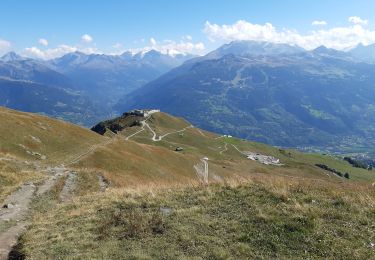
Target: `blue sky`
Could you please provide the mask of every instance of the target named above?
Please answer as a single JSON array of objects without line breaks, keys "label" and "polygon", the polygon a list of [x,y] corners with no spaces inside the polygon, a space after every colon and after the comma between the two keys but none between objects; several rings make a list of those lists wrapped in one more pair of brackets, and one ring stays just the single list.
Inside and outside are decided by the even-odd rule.
[{"label": "blue sky", "polygon": [[[174,48],[178,51],[185,51],[203,54],[223,43],[233,40],[265,40],[302,45],[307,48],[314,48],[314,41],[339,49],[348,48],[361,41],[367,44],[375,42],[375,1],[371,0],[356,1],[322,0],[307,1],[289,0],[266,0],[261,1],[239,0],[226,1],[222,0],[191,0],[187,1],[149,0],[126,1],[114,0],[80,0],[56,0],[52,1],[40,0],[1,0],[0,5],[0,54],[10,50],[14,50],[25,55],[46,58],[59,55],[70,50],[79,50],[90,52],[117,53],[127,49],[138,50],[150,48],[165,50]],[[339,43],[331,42],[339,36]],[[312,21],[319,21],[318,25],[313,26]],[[319,36],[314,35],[321,30]],[[347,41],[345,37],[352,37]]]}]

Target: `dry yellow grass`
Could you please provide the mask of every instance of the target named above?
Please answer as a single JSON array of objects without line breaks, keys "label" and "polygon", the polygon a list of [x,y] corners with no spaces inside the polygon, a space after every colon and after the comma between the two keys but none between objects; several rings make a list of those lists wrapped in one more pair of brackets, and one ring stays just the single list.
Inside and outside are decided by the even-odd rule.
[{"label": "dry yellow grass", "polygon": [[[113,188],[104,193],[94,193],[74,199],[72,203],[58,205],[44,214],[36,214],[33,219],[33,227],[22,237],[23,252],[32,259],[47,257],[106,259],[133,258],[140,257],[139,250],[143,250],[142,257],[156,259],[180,257],[227,258],[289,258],[297,256],[304,258],[365,258],[371,255],[370,243],[375,237],[371,221],[375,204],[375,192],[370,185],[354,183],[341,183],[304,179],[292,179],[285,177],[254,176],[250,178],[233,178],[224,184],[203,186],[196,183],[183,187],[176,185],[162,187],[158,185],[150,186],[146,190],[141,187],[131,189]],[[162,215],[159,208],[171,208],[171,215]]]},{"label": "dry yellow grass", "polygon": [[[176,132],[190,125],[184,120],[162,113],[153,114],[148,121],[151,127],[161,134],[172,133],[159,142],[152,142],[150,131],[146,129],[129,141],[125,141],[121,135],[108,137],[104,137],[86,129],[67,123],[38,115],[0,108],[0,118],[3,122],[0,127],[0,156],[10,155],[44,165],[55,165],[63,163],[74,168],[95,174],[98,172],[110,181],[111,185],[118,187],[133,187],[152,184],[159,185],[183,184],[193,182],[199,182],[194,166],[200,163],[200,158],[209,157],[209,182],[222,182],[232,178],[247,177],[259,174],[269,176],[276,175],[303,178],[331,179],[335,181],[346,181],[338,178],[316,167],[314,163],[325,163],[341,171],[350,171],[351,178],[361,180],[374,180],[374,175],[362,169],[352,168],[348,163],[326,156],[307,155],[294,151],[283,151],[263,144],[248,142],[234,138],[216,138],[220,136],[194,128],[190,128],[183,132]],[[281,159],[285,166],[280,167],[264,165],[246,158],[234,148],[244,151],[252,151],[274,156]],[[185,151],[175,153],[174,149],[179,146],[183,147]],[[47,156],[43,161],[38,154]],[[33,155],[29,152],[38,153]],[[225,145],[227,149],[223,152]]]},{"label": "dry yellow grass", "polygon": [[[0,199],[26,181],[39,181],[44,177],[31,169],[35,163],[43,167],[65,163],[66,167],[78,172],[73,201],[60,203],[59,196],[67,177],[60,178],[49,193],[35,200],[31,227],[21,241],[25,252],[31,259],[48,258],[98,258],[119,259],[126,255],[136,258],[185,258],[201,256],[208,258],[287,258],[299,253],[307,258],[340,256],[338,249],[342,247],[345,258],[360,258],[368,256],[360,243],[375,241],[372,223],[375,204],[373,187],[369,184],[375,179],[374,172],[351,167],[347,162],[328,156],[305,154],[295,151],[287,151],[261,144],[233,138],[222,137],[194,128],[175,133],[189,125],[186,121],[161,113],[154,114],[149,121],[150,126],[159,134],[172,133],[159,142],[151,141],[151,131],[143,131],[129,141],[120,135],[101,136],[87,129],[37,115],[0,108],[0,184]],[[251,151],[279,157],[284,166],[265,165],[248,159],[239,151]],[[194,166],[201,163],[202,157],[208,157],[209,173],[207,186],[198,176]],[[350,172],[351,180],[336,177],[314,165],[321,162],[339,170]],[[98,192],[100,188],[98,176],[103,176],[110,186],[106,192]],[[173,208],[171,219],[160,216],[160,208]],[[339,237],[337,245],[332,244],[337,232],[344,235]],[[344,248],[353,243],[354,251],[350,252]],[[184,147],[183,151],[176,152],[175,147]],[[98,232],[98,226],[102,231],[108,228],[108,232]],[[278,234],[267,238],[265,234]],[[11,163],[3,158],[12,158]],[[124,134],[134,133],[133,129]],[[316,243],[320,238],[324,243]],[[170,250],[162,250],[169,246]]]},{"label": "dry yellow grass", "polygon": [[40,163],[55,164],[63,162],[75,155],[87,150],[91,146],[98,143],[103,142],[105,138],[92,132],[87,129],[65,122],[35,114],[20,112],[0,107],[0,155],[9,154],[31,161],[39,161]]},{"label": "dry yellow grass", "polygon": [[0,205],[6,197],[8,195],[14,191],[22,185],[27,182],[41,182],[44,178],[43,174],[37,171],[31,166],[21,161],[14,157],[8,156],[1,157],[0,164]]}]

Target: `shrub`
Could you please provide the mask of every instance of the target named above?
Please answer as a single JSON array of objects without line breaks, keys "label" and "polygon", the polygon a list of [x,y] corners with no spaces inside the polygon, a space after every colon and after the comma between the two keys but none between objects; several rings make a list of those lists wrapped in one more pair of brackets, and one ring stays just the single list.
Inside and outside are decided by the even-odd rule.
[{"label": "shrub", "polygon": [[315,166],[316,166],[327,171],[329,171],[336,174],[337,175],[341,177],[343,177],[343,174],[339,171],[335,169],[331,168],[326,165],[322,164],[315,164]]},{"label": "shrub", "polygon": [[344,157],[344,160],[348,162],[354,167],[359,168],[368,169],[368,165],[364,162],[357,160],[354,159],[349,157]]},{"label": "shrub", "polygon": [[166,228],[165,223],[164,217],[158,208],[127,207],[129,208],[123,208],[109,209],[103,214],[99,225],[99,229],[100,239],[105,239],[106,237],[113,236],[117,237],[118,239],[139,238],[145,237],[151,235],[163,234]]}]

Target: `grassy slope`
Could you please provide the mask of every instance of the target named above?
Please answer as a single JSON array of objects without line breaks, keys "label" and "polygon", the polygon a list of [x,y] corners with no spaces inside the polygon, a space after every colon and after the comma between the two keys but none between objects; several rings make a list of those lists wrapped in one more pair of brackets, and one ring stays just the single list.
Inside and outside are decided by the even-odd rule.
[{"label": "grassy slope", "polygon": [[184,156],[169,150],[154,146],[136,143],[131,141],[126,141],[119,139],[108,145],[100,148],[75,165],[79,169],[94,169],[106,177],[110,181],[113,186],[120,187],[133,187],[151,182],[156,183],[167,183],[192,181],[195,177],[194,172],[189,169],[193,169],[193,164],[190,162],[191,156]]},{"label": "grassy slope", "polygon": [[72,124],[57,120],[35,114],[19,112],[12,110],[0,107],[0,141],[1,145],[0,150],[0,154],[11,154],[17,156],[26,160],[37,161],[39,157],[28,154],[26,150],[39,153],[46,156],[45,162],[49,164],[65,162],[63,160],[68,160],[71,156],[87,150],[89,146],[102,142],[104,138],[84,128]]},{"label": "grassy slope", "polygon": [[[120,135],[110,139],[73,125],[40,116],[1,109],[1,157],[15,157],[20,163],[26,160],[50,165],[66,162],[96,145],[96,149],[71,166],[79,172],[77,186],[74,192],[77,197],[73,202],[61,203],[56,199],[64,181],[58,182],[48,198],[38,198],[35,204],[31,228],[22,239],[25,253],[33,258],[59,258],[69,257],[118,259],[125,255],[148,258],[204,257],[209,258],[290,257],[294,256],[360,258],[367,258],[369,250],[368,245],[375,240],[372,223],[374,216],[374,193],[365,182],[374,181],[374,173],[351,167],[348,163],[329,156],[304,154],[294,151],[284,151],[265,145],[232,138],[223,138],[211,133],[191,128],[182,133],[171,134],[159,142],[152,142],[150,131],[146,130],[127,141]],[[158,135],[179,130],[189,125],[186,121],[174,118],[162,113],[153,115],[148,122]],[[246,180],[243,185],[230,187],[223,184],[200,186],[193,166],[200,163],[200,158],[209,157],[209,179],[211,183],[216,181],[235,182]],[[278,157],[285,165],[280,167],[264,165],[247,159],[231,145],[243,151],[251,151]],[[348,171],[355,182],[336,177],[316,167],[314,163],[323,163],[342,172]],[[97,174],[102,174],[114,189],[99,194]],[[47,160],[40,160],[28,154],[18,144],[22,144],[28,149],[46,155]],[[160,207],[172,208],[172,214],[167,216],[160,213]],[[39,176],[25,174],[19,179],[19,183]],[[7,174],[19,176],[20,171],[15,168]],[[181,153],[173,150],[178,146],[185,148]],[[126,130],[123,134],[127,136],[135,130]],[[124,187],[137,192],[125,193]],[[36,142],[31,136],[38,138],[41,142]],[[228,150],[221,153],[224,149],[226,142]],[[156,189],[167,188],[160,192]]]},{"label": "grassy slope", "polygon": [[0,205],[6,197],[8,195],[24,183],[27,182],[32,181],[36,182],[40,181],[44,179],[42,174],[37,171],[29,166],[21,162],[14,158],[8,156],[1,159],[0,162]]},{"label": "grassy slope", "polygon": [[[195,128],[190,128],[182,133],[174,133],[165,137],[161,142],[155,142],[151,141],[152,133],[146,129],[127,141],[119,139],[113,147],[92,155],[81,162],[79,167],[94,167],[107,173],[107,177],[111,180],[111,176],[115,171],[117,181],[124,175],[123,183],[132,184],[148,181],[156,181],[160,183],[179,175],[196,179],[196,174],[193,165],[198,164],[200,159],[207,156],[209,158],[210,180],[215,180],[236,177],[245,177],[256,174],[275,174],[306,178],[323,178],[335,181],[346,181],[316,167],[316,163],[325,164],[344,173],[349,172],[352,180],[367,181],[375,181],[375,172],[352,167],[349,163],[333,157],[313,154],[305,154],[291,150],[286,151],[263,144],[241,140],[236,138],[223,137],[204,131],[200,131]],[[163,113],[156,113],[147,121],[157,134],[157,136],[180,130],[190,125],[186,120],[175,118]],[[274,166],[268,166],[248,159],[235,149],[234,144],[240,151],[251,151],[274,156],[281,159],[284,166],[280,167]],[[123,153],[122,149],[147,157],[147,161],[135,160]],[[164,167],[170,168],[164,176],[156,173],[153,178],[152,174],[158,166],[152,162],[158,163]],[[135,126],[135,130],[125,129],[119,136],[128,136],[141,128]],[[128,181],[130,175],[139,177],[139,182]],[[174,152],[175,147],[184,147],[184,152]],[[105,163],[104,157],[111,158],[113,163],[109,164]],[[154,170],[145,169],[149,162]],[[155,152],[151,153],[147,152],[152,146]],[[186,181],[185,177],[181,178],[181,182]],[[227,142],[227,150],[221,153],[225,148]],[[135,171],[131,173],[131,165]],[[141,148],[140,143],[146,144]],[[134,160],[139,164],[135,165]],[[114,169],[114,165],[119,165]]]},{"label": "grassy slope", "polygon": [[22,240],[22,251],[32,259],[48,258],[117,259],[203,259],[295,258],[370,259],[375,251],[369,247],[375,240],[374,221],[375,192],[369,186],[319,181],[293,180],[283,177],[262,177],[253,178],[250,182],[227,185],[215,185],[163,191],[153,190],[146,192],[125,192],[121,190],[112,190],[103,194],[99,194],[82,197],[69,204],[62,204],[43,214],[35,215],[31,228],[27,231]]},{"label": "grassy slope", "polygon": [[[375,181],[375,171],[370,171],[359,168],[352,167],[349,163],[338,158],[332,156],[326,155],[302,153],[294,150],[281,151],[277,148],[263,144],[259,143],[245,141],[234,138],[230,138],[229,141],[227,137],[227,141],[236,144],[236,146],[243,150],[247,150],[258,152],[264,154],[272,155],[280,159],[284,163],[286,168],[293,168],[299,171],[300,176],[308,175],[313,175],[317,174],[317,170],[315,164],[319,163],[321,164],[325,164],[334,169],[338,170],[343,173],[348,172],[352,180],[371,182]],[[328,173],[319,169],[319,172],[326,174]],[[318,174],[316,177],[320,177]]]},{"label": "grassy slope", "polygon": [[[257,174],[284,175],[306,178],[324,178],[336,181],[347,181],[338,178],[314,166],[315,163],[323,163],[342,172],[349,172],[353,180],[374,181],[374,172],[369,172],[365,170],[351,167],[348,163],[328,156],[303,154],[295,151],[281,151],[276,148],[261,144],[233,138],[219,138],[215,134],[193,128],[188,129],[182,133],[174,133],[165,137],[162,141],[154,143],[151,139],[152,133],[147,129],[127,141],[119,135],[111,140],[86,129],[67,123],[38,115],[0,108],[0,144],[0,157],[12,156],[21,162],[26,161],[36,162],[43,165],[55,165],[68,162],[96,145],[92,153],[86,155],[73,166],[84,174],[90,173],[95,175],[101,173],[113,186],[122,187],[134,187],[151,184],[160,185],[181,184],[194,182],[198,181],[194,165],[201,164],[200,159],[207,156],[209,160],[209,180],[214,181],[252,176]],[[156,113],[147,121],[158,135],[178,131],[190,125],[186,120],[173,117],[163,113]],[[281,159],[285,166],[280,167],[264,165],[247,159],[232,146],[233,145],[243,151],[252,151],[274,156]],[[8,192],[30,178],[25,174],[17,180],[10,181],[4,180],[15,174],[10,172],[2,179],[2,183],[9,186]],[[122,134],[127,136],[141,128],[137,127],[126,129]],[[41,160],[38,156],[28,154],[27,150],[47,156],[45,160]],[[91,186],[95,186],[96,177],[88,178],[91,182]],[[178,146],[184,147],[184,151],[180,152],[173,151]],[[5,176],[6,169],[0,172]],[[227,143],[227,150],[221,153],[225,148]],[[5,195],[5,190],[0,192]]]},{"label": "grassy slope", "polygon": [[[94,144],[102,142],[105,138],[78,126],[35,114],[20,112],[0,107],[0,202],[11,192],[24,183],[30,181],[41,181],[43,176],[35,165],[48,165],[53,166],[70,160],[70,158],[85,151]],[[27,151],[37,153],[46,157],[43,161],[39,155],[27,153]]]}]

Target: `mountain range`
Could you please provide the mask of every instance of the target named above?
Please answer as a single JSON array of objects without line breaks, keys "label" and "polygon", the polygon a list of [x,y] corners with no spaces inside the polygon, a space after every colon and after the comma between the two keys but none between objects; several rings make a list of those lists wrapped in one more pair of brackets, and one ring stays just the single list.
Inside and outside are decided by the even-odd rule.
[{"label": "mountain range", "polygon": [[348,53],[331,49],[322,46],[310,52],[299,47],[282,44],[240,41],[225,45],[205,56],[193,59],[174,69],[123,98],[115,107],[119,112],[139,107],[156,108],[183,117],[205,129],[281,146],[315,146],[344,151],[347,147],[354,150],[360,147],[373,147],[375,123],[375,76],[375,65],[369,61],[365,62],[358,56],[358,49],[366,48],[370,52],[374,46],[359,46]]},{"label": "mountain range", "polygon": [[115,55],[93,54],[88,55],[80,52],[76,52],[65,55],[62,57],[47,61],[47,65],[57,71],[65,75],[71,79],[76,89],[82,91],[95,100],[111,104],[117,101],[119,97],[131,92],[168,71],[172,68],[182,64],[185,61],[194,56],[190,55],[184,55],[180,54],[173,56],[167,54],[163,54],[155,50],[133,54],[129,52],[125,52],[121,55]]},{"label": "mountain range", "polygon": [[312,147],[322,147],[331,151],[366,151],[374,147],[375,111],[374,101],[375,97],[375,45],[360,45],[349,51],[339,51],[322,46],[309,51],[297,46],[265,42],[243,41],[233,41],[203,56],[163,54],[154,50],[136,53],[126,52],[120,55],[86,54],[79,52],[70,53],[58,58],[45,61],[25,58],[13,53],[9,53],[0,58],[0,75],[1,79],[0,104],[12,108],[41,113],[87,126],[91,126],[101,120],[135,108],[159,108],[171,114],[184,117],[196,125],[209,130],[280,146],[305,148]]},{"label": "mountain range", "polygon": [[0,105],[31,112],[37,112],[60,118],[87,126],[91,125],[102,119],[112,116],[112,105],[117,102],[120,97],[154,79],[193,56],[189,54],[168,55],[152,50],[133,54],[127,51],[121,55],[86,54],[79,52],[70,53],[58,58],[45,61],[22,57],[13,52],[8,53],[0,58],[0,75],[2,88],[0,92]]}]

